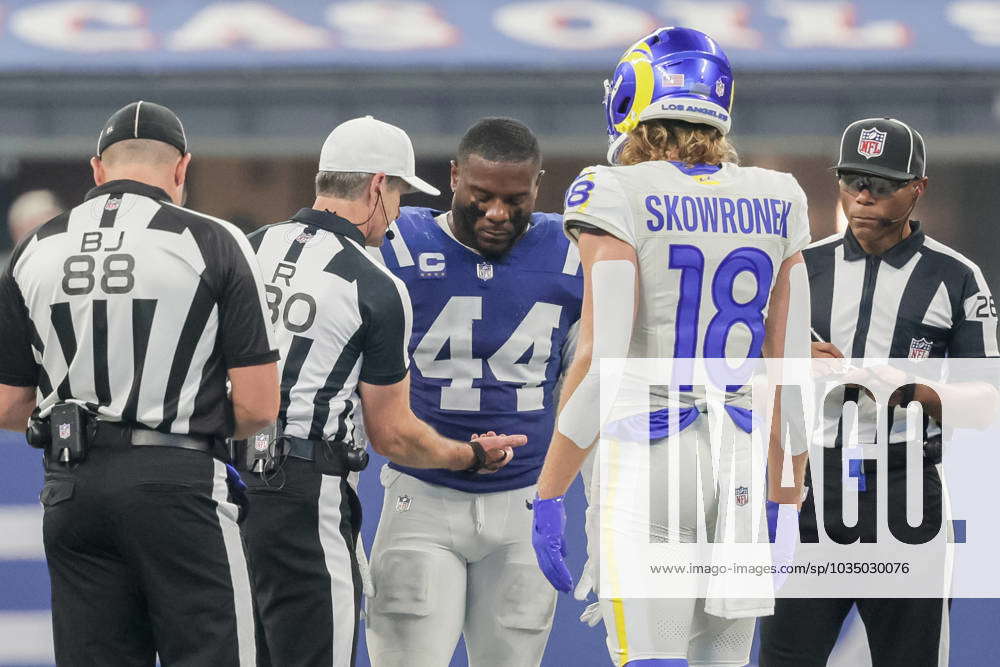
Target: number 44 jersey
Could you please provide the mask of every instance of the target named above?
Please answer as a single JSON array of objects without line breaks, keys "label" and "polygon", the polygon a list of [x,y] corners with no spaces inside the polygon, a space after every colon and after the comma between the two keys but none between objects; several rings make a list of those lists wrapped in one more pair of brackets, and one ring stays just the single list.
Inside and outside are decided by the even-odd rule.
[{"label": "number 44 jersey", "polygon": [[[567,191],[564,217],[570,234],[578,234],[581,226],[598,228],[632,245],[637,252],[641,293],[629,353],[630,358],[713,358],[742,359],[760,356],[769,296],[782,261],[806,247],[810,238],[805,194],[791,174],[733,164],[688,166],[675,162],[651,161],[629,166],[585,168]],[[652,389],[653,408],[667,406],[657,395],[663,389]],[[681,393],[682,402],[689,402],[699,394]]]},{"label": "number 44 jersey", "polygon": [[380,251],[388,269],[406,284],[412,304],[413,324],[409,347],[411,358],[411,402],[414,412],[443,435],[461,440],[486,431],[527,434],[528,444],[518,449],[512,462],[498,472],[488,476],[391,466],[425,481],[465,491],[486,492],[523,488],[535,483],[551,436],[558,400],[555,389],[561,373],[570,361],[571,330],[581,316],[582,276],[577,249],[563,236],[560,215],[535,213],[527,230],[504,257],[489,260],[453,238],[444,213],[429,209],[404,207],[396,224],[395,239],[385,242]]}]

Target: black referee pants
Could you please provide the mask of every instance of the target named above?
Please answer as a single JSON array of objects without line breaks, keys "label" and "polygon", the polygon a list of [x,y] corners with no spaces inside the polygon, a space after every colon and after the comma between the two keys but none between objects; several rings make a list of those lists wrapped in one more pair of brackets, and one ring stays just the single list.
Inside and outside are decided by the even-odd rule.
[{"label": "black referee pants", "polygon": [[251,498],[251,509],[243,525],[259,617],[258,644],[258,663],[263,666],[349,667],[355,662],[362,587],[355,547],[361,526],[361,506],[356,494],[345,478],[317,473],[311,462],[289,457],[276,472],[265,480],[255,474],[243,473]]},{"label": "black referee pants", "polygon": [[55,658],[60,667],[154,666],[157,654],[163,667],[241,666],[254,664],[253,614],[249,579],[234,506],[227,501],[225,467],[207,453],[166,447],[145,446],[109,449],[94,448],[80,465],[48,464],[41,499],[44,507],[43,536],[51,581]]},{"label": "black referee pants", "polygon": [[[873,598],[777,598],[774,615],[761,618],[760,667],[822,667],[826,665],[846,617],[855,604],[864,623],[874,667],[946,667],[947,663],[939,657],[947,654],[948,626],[949,600],[938,598],[887,599]],[[926,525],[913,533],[914,537],[934,538],[942,525],[942,488],[940,475],[932,461],[923,466],[923,497]],[[824,453],[824,512],[829,519],[826,526],[837,526],[842,515],[841,448],[825,448]],[[890,520],[905,522],[906,508],[899,491],[906,485],[906,474],[898,459],[904,457],[890,457],[888,481],[891,492],[888,508]],[[814,496],[811,489],[800,513],[800,529],[802,542],[815,541],[819,530],[826,530],[817,526]],[[875,517],[877,480],[875,471],[866,474],[867,491],[860,494],[859,514],[864,511]],[[839,536],[846,542],[858,531],[871,537],[873,527],[863,526],[859,526]],[[805,482],[811,486],[811,474]]]}]

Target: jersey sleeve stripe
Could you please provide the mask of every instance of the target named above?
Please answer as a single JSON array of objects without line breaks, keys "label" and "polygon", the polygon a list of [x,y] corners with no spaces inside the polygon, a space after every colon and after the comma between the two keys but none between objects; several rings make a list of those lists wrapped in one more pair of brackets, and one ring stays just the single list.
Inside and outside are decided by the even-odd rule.
[{"label": "jersey sleeve stripe", "polygon": [[579,270],[581,262],[578,249],[576,245],[572,243],[568,244],[568,245],[563,267],[562,268],[562,273],[571,276],[576,275]]},{"label": "jersey sleeve stripe", "polygon": [[242,254],[246,269],[252,274],[256,288],[261,318],[263,322],[263,328],[266,333],[268,348],[276,352],[275,334],[271,325],[269,311],[265,298],[265,290],[258,261],[249,241],[243,233],[230,224],[221,221],[223,227],[235,240]]},{"label": "jersey sleeve stripe", "polygon": [[394,238],[389,241],[391,247],[397,259],[397,264],[400,268],[409,267],[414,265],[414,261],[401,232],[395,222],[391,227],[395,227]]}]

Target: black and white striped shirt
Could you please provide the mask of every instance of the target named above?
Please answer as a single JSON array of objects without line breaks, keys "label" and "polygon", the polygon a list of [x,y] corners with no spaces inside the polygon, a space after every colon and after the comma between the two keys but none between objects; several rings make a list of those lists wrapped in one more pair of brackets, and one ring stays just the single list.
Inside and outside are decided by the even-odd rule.
[{"label": "black and white striped shirt", "polygon": [[[880,256],[868,255],[849,229],[808,246],[803,252],[810,283],[813,328],[824,340],[833,344],[848,358],[998,357],[997,314],[993,298],[979,267],[963,255],[925,235],[918,222],[912,221],[909,236]],[[875,404],[863,393],[858,399],[847,395],[848,400],[859,400],[859,442],[874,442]],[[896,407],[890,416],[890,442],[906,442],[905,408]],[[941,433],[938,424],[925,418],[925,438]]]},{"label": "black and white striped shirt", "polygon": [[227,368],[275,362],[277,354],[263,296],[263,284],[249,244],[242,232],[229,223],[173,205],[164,190],[135,181],[118,180],[90,190],[82,204],[44,224],[19,246],[0,282],[0,319],[3,329],[3,344],[0,348],[0,383],[18,386],[36,386],[39,417],[46,417],[56,402],[78,402],[105,420],[138,424],[161,431],[225,437],[232,433],[232,414],[226,394]]},{"label": "black and white striped shirt", "polygon": [[353,414],[358,402],[357,382],[384,385],[400,382],[408,372],[407,348],[412,326],[411,304],[404,284],[365,251],[363,235],[354,224],[329,212],[303,208],[289,221],[268,226],[250,236],[265,280],[268,304],[281,353],[281,405],[278,422],[286,435],[316,440],[325,439],[354,442]]}]

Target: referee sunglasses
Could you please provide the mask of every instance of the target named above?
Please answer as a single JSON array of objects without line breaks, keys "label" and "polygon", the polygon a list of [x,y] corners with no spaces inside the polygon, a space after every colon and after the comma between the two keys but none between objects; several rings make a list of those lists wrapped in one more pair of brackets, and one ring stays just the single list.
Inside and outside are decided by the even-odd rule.
[{"label": "referee sunglasses", "polygon": [[858,195],[863,190],[868,190],[871,196],[877,199],[881,199],[889,197],[906,185],[917,179],[898,180],[866,174],[843,172],[838,174],[840,187],[852,195]]}]

